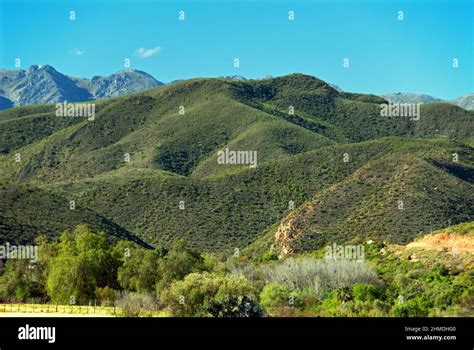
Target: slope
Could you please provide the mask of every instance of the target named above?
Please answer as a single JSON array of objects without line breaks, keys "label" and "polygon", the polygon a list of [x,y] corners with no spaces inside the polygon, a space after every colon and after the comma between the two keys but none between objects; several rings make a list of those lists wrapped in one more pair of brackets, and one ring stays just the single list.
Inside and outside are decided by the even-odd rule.
[{"label": "slope", "polygon": [[[274,249],[283,256],[293,252],[315,249],[330,243],[373,239],[384,240],[394,243],[405,243],[417,236],[421,232],[457,223],[468,221],[474,216],[474,185],[442,170],[429,162],[411,156],[385,158],[381,160],[372,160],[345,180],[320,192],[312,199],[286,217],[279,226],[275,236]],[[470,167],[469,171],[474,174],[474,168]]]},{"label": "slope", "polygon": [[[454,152],[462,155],[457,164],[466,168],[473,164],[474,154],[470,148],[450,141],[443,141],[388,138],[382,140],[346,145],[331,146],[262,164],[255,169],[245,168],[203,178],[175,176],[170,173],[166,178],[152,169],[132,172],[123,169],[89,179],[47,185],[49,190],[60,190],[75,197],[80,204],[102,214],[152,244],[167,245],[178,237],[183,237],[200,249],[218,251],[242,248],[254,241],[269,227],[280,221],[288,213],[290,200],[297,207],[328,187],[339,183],[369,162],[378,159],[382,165],[389,156],[417,157],[427,159],[437,159],[438,163],[449,164]],[[345,163],[342,156],[349,151],[350,161]],[[460,215],[469,211],[467,207],[459,207]],[[435,202],[427,198],[427,207],[434,206]],[[423,172],[416,176],[426,176]],[[388,232],[395,234],[395,229]],[[184,206],[180,209],[181,200]],[[376,227],[381,228],[382,222]]]},{"label": "slope", "polygon": [[50,192],[27,186],[6,188],[2,186],[0,190],[0,243],[22,244],[33,243],[35,237],[44,234],[50,239],[56,238],[66,230],[72,230],[76,226],[83,223],[100,232],[106,232],[109,239],[115,240],[120,239],[131,240],[145,247],[151,247],[140,239],[136,237],[122,227],[89,209],[78,205],[71,209],[70,202],[74,197],[63,197]]}]

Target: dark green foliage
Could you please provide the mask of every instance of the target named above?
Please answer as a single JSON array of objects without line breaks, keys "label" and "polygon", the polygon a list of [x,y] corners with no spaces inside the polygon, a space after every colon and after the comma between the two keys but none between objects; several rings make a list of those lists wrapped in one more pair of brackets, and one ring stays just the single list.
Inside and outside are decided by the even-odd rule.
[{"label": "dark green foliage", "polygon": [[[63,231],[73,229],[78,225],[85,223],[95,231],[101,231],[106,232],[108,241],[116,241],[120,239],[127,239],[146,247],[150,246],[111,220],[84,206],[74,197],[66,196],[46,190],[28,186],[0,186],[0,195],[2,199],[0,203],[0,243],[9,242],[19,244],[33,243],[37,235],[42,234],[54,239]],[[71,199],[76,199],[76,206],[74,210],[69,209]]]},{"label": "dark green foliage", "polygon": [[29,302],[34,301],[39,302],[45,300],[46,294],[44,288],[44,281],[42,280],[41,271],[38,265],[28,260],[21,260],[11,259],[13,260],[8,260],[4,267],[0,269],[0,302],[6,303],[17,302]]},{"label": "dark green foliage", "polygon": [[352,298],[351,291],[349,287],[343,286],[345,287],[340,287],[336,289],[336,298],[339,303],[344,303],[349,301],[353,299]]},{"label": "dark green foliage", "polygon": [[189,248],[184,240],[177,240],[172,246],[168,254],[164,258],[160,260],[159,265],[160,278],[157,282],[156,286],[158,294],[171,284],[174,281],[183,279],[187,275],[194,272],[204,271],[204,259],[197,251]]},{"label": "dark green foliage", "polygon": [[245,278],[230,276],[221,276],[205,272],[203,273],[192,273],[188,275],[181,281],[173,282],[169,288],[165,291],[161,297],[161,301],[168,305],[175,316],[196,316],[201,317],[205,316],[226,317],[251,317],[262,316],[263,312],[256,301],[253,286]]},{"label": "dark green foliage", "polygon": [[383,297],[383,293],[380,289],[375,286],[367,284],[357,283],[353,286],[352,291],[352,295],[355,301],[360,301],[364,302],[369,301],[367,302],[372,302],[377,299],[382,299]]},{"label": "dark green foliage", "polygon": [[122,288],[127,290],[141,293],[152,292],[155,290],[155,286],[162,276],[161,275],[159,270],[160,266],[160,262],[164,254],[164,250],[148,250],[140,247],[136,247],[132,248],[125,248],[121,250],[123,264],[118,268],[118,280]]}]

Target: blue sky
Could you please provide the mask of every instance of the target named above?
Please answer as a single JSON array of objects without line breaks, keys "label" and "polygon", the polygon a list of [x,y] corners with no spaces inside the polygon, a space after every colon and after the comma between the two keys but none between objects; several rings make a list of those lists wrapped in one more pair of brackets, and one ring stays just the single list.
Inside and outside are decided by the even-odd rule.
[{"label": "blue sky", "polygon": [[[239,74],[249,78],[256,78],[271,75],[275,76],[298,72],[312,75],[339,86],[347,91],[379,94],[398,91],[425,93],[442,98],[451,99],[474,91],[474,56],[473,52],[474,24],[474,1],[467,0],[351,1],[334,0],[248,1],[189,0],[185,1],[104,0],[100,1],[0,0],[0,68],[14,69],[15,58],[21,58],[22,69],[34,64],[49,64],[65,74],[90,78],[95,75],[107,75],[124,68],[124,58],[130,58],[132,68],[146,71],[162,82],[197,77],[210,77]],[[70,21],[68,15],[71,10],[76,12],[76,21]],[[452,58],[459,59],[459,68],[452,68]],[[185,11],[185,20],[180,22],[178,15],[180,10]],[[294,11],[295,18],[292,22],[288,20],[288,11]],[[404,11],[404,21],[397,20],[398,11]],[[343,58],[349,58],[349,68],[343,68]],[[234,67],[234,58],[240,58],[240,68]]]}]

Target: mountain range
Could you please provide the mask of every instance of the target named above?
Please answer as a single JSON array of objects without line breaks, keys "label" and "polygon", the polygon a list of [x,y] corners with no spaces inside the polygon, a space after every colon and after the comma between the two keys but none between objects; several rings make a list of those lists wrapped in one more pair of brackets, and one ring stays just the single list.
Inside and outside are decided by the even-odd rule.
[{"label": "mountain range", "polygon": [[458,106],[467,110],[474,110],[474,94],[467,94],[467,95],[459,97],[455,99],[449,102]]},{"label": "mountain range", "polygon": [[394,93],[382,95],[380,96],[386,99],[391,101],[393,103],[425,103],[440,102],[444,100],[425,94],[403,93],[397,92],[399,93]]},{"label": "mountain range", "polygon": [[[405,117],[381,117],[380,107],[386,100],[379,96],[338,91],[322,80],[302,74],[292,74],[287,76],[258,80],[207,78],[185,80],[126,96],[97,100],[95,120],[79,117],[57,117],[52,104],[10,108],[0,113],[0,241],[30,242],[41,233],[52,238],[82,222],[112,237],[132,239],[143,245],[168,246],[177,238],[184,238],[202,251],[233,251],[237,248],[260,252],[271,250],[281,255],[318,248],[329,242],[353,242],[371,239],[399,243],[409,242],[422,232],[472,220],[474,212],[474,113],[445,102],[422,104],[418,121]],[[226,150],[257,152],[257,166],[218,162],[219,151]]]},{"label": "mountain range", "polygon": [[[393,93],[381,95],[384,99],[391,101],[393,103],[426,103],[441,102],[445,100],[425,94],[405,93],[397,92],[399,93]],[[470,93],[452,100],[444,101],[456,105],[467,110],[474,110],[474,94]]]},{"label": "mountain range", "polygon": [[[49,65],[33,65],[25,70],[0,70],[0,110],[16,106],[51,103],[67,101],[74,102],[85,101],[122,96],[164,85],[149,74],[138,70],[123,70],[109,76],[95,76],[90,79],[74,77],[62,74]],[[443,100],[429,95],[397,92],[379,96],[394,103],[423,103],[442,102]],[[474,94],[468,94],[447,102],[454,104],[468,110],[474,110]],[[218,77],[220,78],[241,81],[249,80],[240,75]],[[339,92],[344,92],[341,88],[334,84],[328,84]],[[272,79],[273,77],[269,75],[261,79]],[[175,80],[169,83],[175,83],[183,80]]]},{"label": "mountain range", "polygon": [[98,99],[116,97],[153,88],[163,84],[145,72],[134,70],[123,70],[109,76],[95,76],[91,79],[79,78],[64,75],[48,65],[33,65],[25,70],[0,70],[0,110],[15,106],[50,103],[67,101],[71,102],[88,101]]}]

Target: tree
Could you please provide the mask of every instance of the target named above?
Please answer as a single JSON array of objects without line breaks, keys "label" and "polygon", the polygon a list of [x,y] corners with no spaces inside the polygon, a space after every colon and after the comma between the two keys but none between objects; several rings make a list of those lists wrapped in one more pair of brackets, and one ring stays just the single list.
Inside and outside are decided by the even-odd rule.
[{"label": "tree", "polygon": [[97,287],[103,287],[108,286],[112,288],[117,287],[116,276],[118,267],[120,263],[113,254],[106,241],[104,233],[96,234],[90,231],[88,227],[84,225],[80,225],[72,233],[64,232],[59,239],[57,254],[49,260],[48,269],[48,274],[46,284],[47,291],[52,301],[60,303],[73,303],[84,304],[95,298],[95,291]]},{"label": "tree", "polygon": [[12,259],[7,261],[3,269],[3,273],[0,277],[0,302],[25,302],[34,298],[44,299],[45,295],[42,287],[41,274],[36,264],[29,260],[21,259]]},{"label": "tree", "polygon": [[160,280],[161,276],[159,265],[165,253],[163,249],[150,250],[139,247],[134,247],[132,248],[125,248],[125,254],[123,254],[122,265],[118,270],[118,280],[121,287],[128,291],[143,292],[154,292],[156,283]]},{"label": "tree", "polygon": [[199,272],[205,270],[204,261],[203,257],[195,250],[189,248],[184,240],[176,240],[172,246],[169,252],[159,263],[159,269],[161,278],[158,282],[156,287],[158,295],[174,281],[183,279],[187,275],[193,272]]}]

